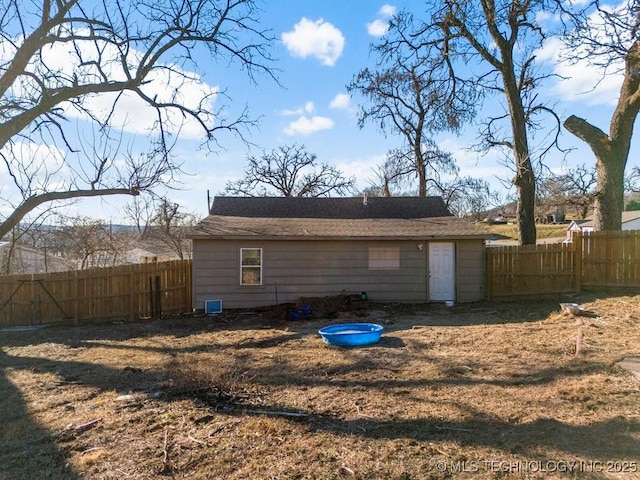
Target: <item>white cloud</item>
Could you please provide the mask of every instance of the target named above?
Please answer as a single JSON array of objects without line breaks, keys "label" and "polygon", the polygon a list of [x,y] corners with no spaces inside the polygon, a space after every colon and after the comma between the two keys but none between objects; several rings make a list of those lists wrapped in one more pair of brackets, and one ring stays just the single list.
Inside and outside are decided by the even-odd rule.
[{"label": "white cloud", "polygon": [[377,19],[372,22],[367,24],[367,31],[369,35],[376,37],[381,37],[387,32],[389,25],[388,21],[379,19]]},{"label": "white cloud", "polygon": [[379,9],[378,14],[379,18],[370,23],[366,24],[368,34],[375,37],[380,37],[384,35],[387,31],[389,27],[389,19],[395,15],[396,11],[396,7],[389,4],[385,4]]},{"label": "white cloud", "polygon": [[345,109],[349,108],[350,104],[350,96],[344,93],[338,93],[332,100],[329,105],[329,108],[336,109]]},{"label": "white cloud", "polygon": [[292,109],[286,109],[281,111],[280,114],[284,116],[297,116],[301,115],[305,112],[304,111],[303,107],[302,107],[291,110]]},{"label": "white cloud", "polygon": [[538,11],[535,17],[536,21],[536,23],[541,23],[554,17],[547,11]]},{"label": "white cloud", "polygon": [[384,4],[380,9],[378,13],[382,16],[387,17],[392,17],[396,12],[396,7],[392,5],[388,4]]},{"label": "white cloud", "polygon": [[[152,98],[157,95],[156,100],[177,103],[193,110],[199,110],[199,102],[203,99],[208,98],[205,102],[204,109],[211,111],[213,107],[213,103],[219,90],[198,80],[189,81],[184,83],[180,81],[174,83],[171,79],[163,78],[164,74],[159,74],[148,86],[144,86],[140,89]],[[137,133],[146,133],[153,128],[154,124],[157,120],[157,112],[135,94],[126,92],[121,97],[111,119],[112,125],[123,126],[125,130]],[[200,124],[190,117],[186,117],[180,112],[174,109],[169,109],[163,112],[166,130],[170,133],[175,134],[179,133],[182,138],[200,139],[204,137],[204,132]],[[87,104],[91,110],[106,115],[116,97],[116,93],[111,95],[97,96],[87,100]],[[211,124],[213,123],[213,116],[200,115]],[[173,88],[177,88],[175,95],[170,94]]]},{"label": "white cloud", "polygon": [[338,158],[333,158],[330,163],[332,164],[347,177],[355,177],[357,184],[357,188],[363,189],[369,186],[370,182],[375,180],[375,167],[383,163],[386,158],[386,154],[378,154],[362,157],[358,156],[354,157]]},{"label": "white cloud", "polygon": [[302,116],[292,122],[286,127],[284,131],[286,134],[291,136],[300,135],[306,136],[321,130],[327,130],[333,128],[334,122],[329,117],[316,116],[310,117]]},{"label": "white cloud", "polygon": [[[13,174],[21,185],[30,185],[34,192],[39,193],[50,188],[67,188],[72,175],[65,161],[64,152],[55,146],[51,146],[27,142],[17,141],[10,146],[5,146],[2,153],[10,164]],[[16,186],[10,181],[7,167],[3,161],[0,165],[0,176],[3,180],[0,184],[0,190],[9,192],[13,194],[17,194]]]},{"label": "white cloud", "polygon": [[316,58],[324,65],[329,66],[333,66],[342,53],[345,43],[345,39],[341,31],[331,24],[321,19],[313,21],[303,17],[294,27],[292,31],[286,32],[281,35],[281,39],[291,55],[298,57],[305,58],[311,56]]},{"label": "white cloud", "polygon": [[560,77],[551,92],[566,102],[583,102],[589,105],[615,105],[618,99],[620,87],[624,78],[615,65],[610,65],[610,72],[605,75],[602,68],[591,65],[586,59],[570,63],[562,58],[567,55],[560,40],[556,38],[551,38],[535,53],[538,60],[552,64],[554,73]]},{"label": "white cloud", "polygon": [[[126,79],[120,61],[120,53],[114,46],[101,42],[78,42],[74,45],[62,42],[55,42],[41,51],[42,63],[30,64],[28,70],[34,72],[42,70],[42,64],[62,78],[76,77],[80,83],[101,81],[102,71],[112,81],[122,81]],[[171,65],[170,68],[153,70],[147,78],[148,82],[140,88],[145,94],[159,102],[178,103],[190,109],[211,111],[220,88],[206,84],[199,75],[182,69],[176,65]],[[98,118],[105,119],[110,115],[110,122],[113,127],[134,133],[147,133],[154,128],[158,113],[138,96],[130,92],[86,96],[83,100],[83,106]],[[183,138],[202,138],[204,133],[199,123],[177,111],[167,109],[164,116],[166,132],[177,135],[178,131]],[[61,105],[69,117],[87,120],[87,114],[69,104]],[[128,62],[133,65],[143,56],[140,52],[130,50]],[[4,57],[12,52],[7,41],[0,44],[0,55]],[[13,89],[18,96],[22,88],[27,92],[30,86],[26,84]],[[95,67],[100,55],[100,71]],[[213,115],[205,120],[213,124]],[[117,106],[113,110],[113,104],[117,99]],[[79,49],[81,61],[75,48]],[[25,82],[33,81],[27,78]]]},{"label": "white cloud", "polygon": [[485,180],[491,184],[493,188],[500,188],[500,183],[497,179],[497,176],[505,176],[505,171],[495,167],[498,163],[499,155],[498,151],[494,150],[481,154],[469,148],[469,146],[462,143],[459,137],[455,136],[446,136],[438,141],[438,147],[444,151],[451,153],[459,169],[459,176],[469,176]]},{"label": "white cloud", "polygon": [[302,106],[292,110],[286,109],[281,112],[281,115],[286,116],[300,116],[306,114],[312,114],[315,110],[315,106],[312,101],[308,101]]}]

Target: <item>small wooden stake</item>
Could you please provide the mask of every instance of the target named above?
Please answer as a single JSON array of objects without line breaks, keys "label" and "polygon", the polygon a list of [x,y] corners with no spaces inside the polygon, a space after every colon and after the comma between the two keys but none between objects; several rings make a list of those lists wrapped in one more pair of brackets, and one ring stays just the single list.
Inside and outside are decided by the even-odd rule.
[{"label": "small wooden stake", "polygon": [[578,329],[578,333],[576,339],[575,355],[577,356],[581,354],[583,349],[584,339],[584,335],[582,326],[581,325]]}]

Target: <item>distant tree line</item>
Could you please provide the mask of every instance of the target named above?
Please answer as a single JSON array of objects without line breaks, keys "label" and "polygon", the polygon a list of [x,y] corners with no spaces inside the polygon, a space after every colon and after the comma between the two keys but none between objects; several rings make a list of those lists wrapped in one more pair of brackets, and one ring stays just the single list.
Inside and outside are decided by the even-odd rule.
[{"label": "distant tree line", "polygon": [[192,258],[191,241],[186,238],[186,230],[199,220],[194,213],[185,212],[179,205],[164,198],[156,198],[152,196],[139,196],[124,209],[128,225],[117,225],[97,219],[87,217],[47,216],[47,221],[56,223],[19,223],[3,239],[6,243],[0,253],[0,274],[27,273],[107,267],[128,263],[134,263],[145,260],[140,254],[147,252],[146,262],[158,257],[181,259]]}]

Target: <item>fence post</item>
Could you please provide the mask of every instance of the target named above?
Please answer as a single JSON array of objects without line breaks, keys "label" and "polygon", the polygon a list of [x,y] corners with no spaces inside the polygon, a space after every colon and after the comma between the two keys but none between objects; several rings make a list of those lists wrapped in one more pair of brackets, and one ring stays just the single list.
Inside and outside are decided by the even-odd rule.
[{"label": "fence post", "polygon": [[187,311],[191,312],[193,308],[193,261],[189,259],[186,265],[186,293],[187,301],[186,303],[187,307]]},{"label": "fence post", "polygon": [[574,250],[574,268],[575,284],[576,292],[578,293],[581,291],[582,277],[583,251],[582,238],[581,232],[579,231],[572,234],[572,246]]},{"label": "fence post", "polygon": [[161,282],[161,278],[158,274],[155,277],[155,293],[156,311],[156,315],[158,318],[162,318],[162,301]]},{"label": "fence post", "polygon": [[136,295],[136,291],[134,287],[135,279],[135,274],[133,268],[129,271],[129,285],[130,299],[129,303],[130,313],[130,321],[136,321],[135,315]]},{"label": "fence post", "polygon": [[493,268],[492,266],[490,248],[485,245],[485,258],[486,266],[485,264],[486,272],[486,276],[485,276],[487,284],[486,287],[486,292],[487,300],[492,300],[493,290]]},{"label": "fence post", "polygon": [[153,277],[149,275],[148,280],[149,296],[150,314],[150,318],[155,318],[155,309],[154,294],[153,281]]},{"label": "fence post", "polygon": [[73,287],[73,294],[74,298],[73,309],[73,316],[74,326],[78,326],[79,322],[79,306],[78,283],[78,269],[74,270]]}]

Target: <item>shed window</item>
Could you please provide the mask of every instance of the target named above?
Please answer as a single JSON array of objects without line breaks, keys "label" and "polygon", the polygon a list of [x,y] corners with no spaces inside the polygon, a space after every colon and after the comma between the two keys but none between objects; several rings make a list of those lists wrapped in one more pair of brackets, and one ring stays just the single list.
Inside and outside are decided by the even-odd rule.
[{"label": "shed window", "polygon": [[262,248],[241,248],[241,285],[262,285]]},{"label": "shed window", "polygon": [[400,251],[399,247],[369,247],[369,270],[396,270],[400,268]]}]

